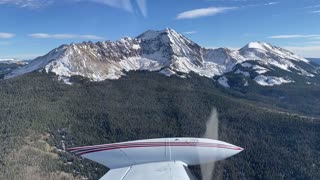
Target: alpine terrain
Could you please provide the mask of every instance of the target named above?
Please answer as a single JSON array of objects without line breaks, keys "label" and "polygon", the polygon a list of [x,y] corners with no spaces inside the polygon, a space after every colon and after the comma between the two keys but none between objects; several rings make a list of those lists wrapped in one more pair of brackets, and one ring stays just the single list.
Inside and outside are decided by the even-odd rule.
[{"label": "alpine terrain", "polygon": [[[90,42],[85,42],[77,44],[63,45],[53,50],[44,56],[36,58],[26,66],[22,68],[14,70],[3,77],[6,79],[37,70],[44,70],[48,73],[51,72],[57,75],[67,82],[67,78],[74,76],[82,76],[90,79],[93,81],[100,81],[108,79],[118,79],[127,72],[141,70],[156,71],[169,76],[176,74],[183,76],[191,72],[210,78],[219,77],[218,82],[225,87],[229,87],[228,78],[223,74],[230,73],[239,74],[252,79],[257,83],[263,86],[270,86],[296,82],[296,74],[305,79],[309,79],[318,75],[318,68],[308,60],[284,49],[262,42],[252,42],[237,50],[231,50],[226,48],[210,49],[202,47],[170,28],[159,31],[150,30],[134,38],[126,37],[115,42],[107,41],[94,43]],[[285,73],[280,76],[275,74],[278,70]],[[243,85],[247,86],[249,82],[245,81]]]}]

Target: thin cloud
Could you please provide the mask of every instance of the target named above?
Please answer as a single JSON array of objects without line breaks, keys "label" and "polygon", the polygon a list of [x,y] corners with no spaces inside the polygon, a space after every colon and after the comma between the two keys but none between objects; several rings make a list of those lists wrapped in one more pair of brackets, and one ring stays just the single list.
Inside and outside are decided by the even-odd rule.
[{"label": "thin cloud", "polygon": [[315,10],[317,11],[311,11],[311,13],[318,14],[320,14],[320,10]]},{"label": "thin cloud", "polygon": [[91,2],[98,3],[110,6],[115,8],[119,8],[125,10],[129,12],[133,12],[133,7],[131,1],[132,0],[74,0],[72,1],[79,2]]},{"label": "thin cloud", "polygon": [[[68,1],[79,2],[89,2],[101,4],[109,6],[115,8],[121,9],[126,11],[130,13],[134,13],[134,5],[133,0],[70,0]],[[136,4],[140,13],[145,17],[147,16],[147,0],[135,0]]]},{"label": "thin cloud", "polygon": [[[134,5],[133,0],[70,0],[68,1],[79,2],[89,2],[101,4],[109,6],[115,8],[121,9],[126,11],[130,13],[134,13]],[[147,15],[147,10],[148,12],[147,5],[147,0],[137,0],[135,1],[138,8],[138,10],[145,18]]]},{"label": "thin cloud", "polygon": [[199,32],[195,31],[185,31],[187,32],[183,32],[182,34],[187,34],[185,35],[190,34],[195,34]]},{"label": "thin cloud", "polygon": [[274,39],[289,39],[304,38],[315,38],[320,37],[320,35],[307,35],[295,34],[293,35],[276,35],[270,36],[267,38]]},{"label": "thin cloud", "polygon": [[313,57],[317,58],[320,57],[320,45],[315,45],[317,46],[288,46],[284,47],[284,48],[289,50],[297,54],[301,55],[305,57]]},{"label": "thin cloud", "polygon": [[147,17],[147,1],[145,0],[138,0],[136,1],[141,13],[144,17]]},{"label": "thin cloud", "polygon": [[176,18],[176,19],[180,20],[181,19],[191,19],[203,17],[212,16],[225,12],[231,10],[237,9],[237,7],[208,7],[210,8],[193,9],[195,10],[186,11],[178,14]]},{"label": "thin cloud", "polygon": [[40,33],[36,33],[34,34],[29,34],[29,37],[41,39],[49,39],[47,38],[56,39],[83,39],[100,40],[105,38],[99,36],[93,35],[83,35],[67,34],[52,34]]},{"label": "thin cloud", "polygon": [[[62,1],[54,0],[0,0],[0,5],[9,5],[16,6],[20,8],[30,8],[34,9],[49,6],[53,4],[59,2],[59,3]],[[115,8],[121,9],[131,13],[134,13],[134,7],[133,0],[63,0],[66,2],[71,2],[75,3],[84,2],[89,2],[101,4],[109,6]],[[143,16],[146,17],[147,15],[147,0],[136,0],[136,4],[138,9]]]},{"label": "thin cloud", "polygon": [[304,7],[305,9],[309,9],[316,8],[320,7],[320,4],[316,5],[315,5]]},{"label": "thin cloud", "polygon": [[270,2],[268,3],[264,4],[266,5],[275,5],[281,3],[279,2]]},{"label": "thin cloud", "polygon": [[50,35],[48,34],[40,33],[37,33],[33,34],[29,34],[30,37],[37,38],[50,38]]},{"label": "thin cloud", "polygon": [[0,38],[7,39],[15,37],[15,34],[11,33],[0,32]]},{"label": "thin cloud", "polygon": [[51,0],[0,0],[0,5],[13,5],[22,8],[38,8],[50,5],[55,1]]},{"label": "thin cloud", "polygon": [[[309,42],[306,43],[313,44],[320,44],[320,41],[311,41]],[[320,39],[320,38],[319,37],[319,39]]]}]

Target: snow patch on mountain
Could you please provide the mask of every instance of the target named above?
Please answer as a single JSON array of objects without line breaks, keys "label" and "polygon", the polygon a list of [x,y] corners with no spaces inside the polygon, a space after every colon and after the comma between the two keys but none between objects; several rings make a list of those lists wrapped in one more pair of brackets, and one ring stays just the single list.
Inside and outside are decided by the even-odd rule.
[{"label": "snow patch on mountain", "polygon": [[254,78],[254,79],[259,85],[266,86],[270,86],[279,85],[287,83],[291,83],[295,81],[293,81],[288,79],[281,78],[283,77],[266,76],[262,75],[259,75]]},{"label": "snow patch on mountain", "polygon": [[177,73],[169,69],[164,69],[160,71],[160,73],[165,75],[169,77],[176,74]]},{"label": "snow patch on mountain", "polygon": [[299,75],[311,77],[315,77],[315,75],[306,71],[305,70],[300,68],[299,71],[301,72],[298,73]]},{"label": "snow patch on mountain", "polygon": [[224,87],[229,88],[230,88],[230,85],[228,83],[228,78],[225,76],[223,76],[218,79],[218,83]]},{"label": "snow patch on mountain", "polygon": [[70,82],[70,78],[59,76],[58,75],[58,80],[61,81],[66,84],[71,85],[74,83]]},{"label": "snow patch on mountain", "polygon": [[250,77],[250,73],[245,71],[240,71],[242,70],[238,69],[233,73],[237,74],[241,74],[246,77]]},{"label": "snow patch on mountain", "polygon": [[245,80],[244,87],[250,86],[249,85],[249,84],[247,80]]},{"label": "snow patch on mountain", "polygon": [[252,69],[256,71],[255,72],[259,74],[263,74],[271,70],[268,69],[258,65],[254,65],[253,67],[252,65]]}]

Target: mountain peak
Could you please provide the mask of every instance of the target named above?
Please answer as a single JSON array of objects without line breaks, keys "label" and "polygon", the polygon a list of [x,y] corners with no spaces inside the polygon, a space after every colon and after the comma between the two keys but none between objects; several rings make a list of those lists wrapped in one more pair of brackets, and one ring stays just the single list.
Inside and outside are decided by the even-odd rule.
[{"label": "mountain peak", "polygon": [[158,35],[159,37],[160,31],[152,30],[148,30],[143,33],[137,36],[138,39],[153,39],[157,37]]},{"label": "mountain peak", "polygon": [[168,28],[166,28],[163,30],[162,31],[168,32],[172,32],[177,33],[174,29]]},{"label": "mountain peak", "polygon": [[139,39],[146,40],[155,39],[160,36],[165,35],[163,36],[174,37],[172,36],[179,37],[183,37],[183,35],[170,28],[165,28],[167,29],[159,30],[149,30],[143,33],[136,37]]},{"label": "mountain peak", "polygon": [[258,49],[263,50],[265,51],[273,48],[274,47],[270,44],[265,42],[257,41],[253,41],[255,42],[251,42],[246,45],[242,48],[240,49]]}]

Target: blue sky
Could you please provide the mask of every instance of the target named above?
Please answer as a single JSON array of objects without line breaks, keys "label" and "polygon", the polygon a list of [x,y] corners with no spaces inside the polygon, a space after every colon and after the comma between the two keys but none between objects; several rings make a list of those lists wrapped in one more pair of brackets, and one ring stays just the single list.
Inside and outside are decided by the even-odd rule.
[{"label": "blue sky", "polygon": [[149,29],[161,30],[168,27],[176,30],[202,46],[209,47],[220,47],[239,48],[252,41],[262,41],[286,48],[306,57],[320,57],[320,0],[315,0],[0,0],[0,58],[32,58],[45,54],[57,46],[74,42],[108,40],[116,40],[126,36],[136,36]]}]

